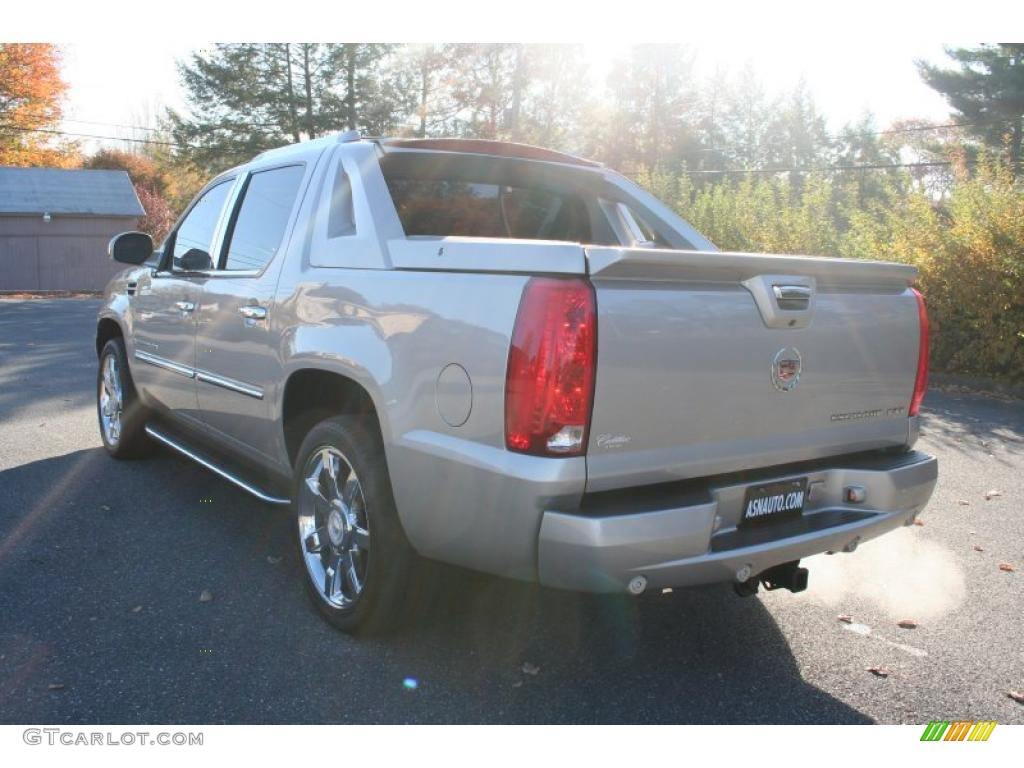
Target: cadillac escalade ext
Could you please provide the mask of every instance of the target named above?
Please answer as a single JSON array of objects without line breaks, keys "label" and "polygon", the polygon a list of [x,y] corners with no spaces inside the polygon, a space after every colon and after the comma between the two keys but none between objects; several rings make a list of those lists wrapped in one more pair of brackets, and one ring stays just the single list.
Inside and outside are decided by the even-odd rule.
[{"label": "cadillac escalade ext", "polygon": [[184,454],[263,501],[289,508],[311,598],[330,622],[347,631],[379,629],[401,614],[422,557],[572,590],[625,593],[725,581],[745,595],[764,587],[802,590],[808,581],[801,557],[845,550],[913,521],[928,501],[937,478],[936,459],[914,450],[928,363],[928,320],[912,266],[866,261],[722,252],[656,198],[600,164],[549,150],[499,142],[445,139],[363,139],[351,132],[272,150],[213,179],[187,209],[159,249],[141,232],[114,237],[109,254],[129,266],[109,283],[97,322],[98,413],[103,445],[114,458],[136,457],[158,443]]}]

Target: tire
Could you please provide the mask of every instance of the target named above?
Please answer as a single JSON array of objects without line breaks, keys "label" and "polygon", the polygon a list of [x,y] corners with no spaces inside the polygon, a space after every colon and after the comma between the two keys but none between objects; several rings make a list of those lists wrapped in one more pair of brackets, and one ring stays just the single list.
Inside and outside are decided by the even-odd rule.
[{"label": "tire", "polygon": [[117,459],[139,458],[149,454],[153,445],[144,431],[149,412],[141,403],[131,377],[124,345],[122,338],[113,338],[106,343],[101,351],[97,376],[97,412],[101,439],[108,454]]},{"label": "tire", "polygon": [[406,593],[418,557],[408,544],[398,518],[381,440],[363,416],[335,416],[321,421],[310,430],[299,449],[294,469],[293,502],[297,546],[304,566],[304,586],[317,609],[332,625],[350,634],[377,634],[394,628],[405,615]]}]

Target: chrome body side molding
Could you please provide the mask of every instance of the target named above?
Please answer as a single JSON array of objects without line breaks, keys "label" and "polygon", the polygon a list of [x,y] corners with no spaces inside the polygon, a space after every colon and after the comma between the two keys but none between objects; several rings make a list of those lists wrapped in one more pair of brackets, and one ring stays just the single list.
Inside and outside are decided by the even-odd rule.
[{"label": "chrome body side molding", "polygon": [[151,365],[191,378],[195,378],[195,371],[191,368],[143,351],[136,350],[134,354],[135,358]]},{"label": "chrome body side molding", "polygon": [[195,369],[137,349],[133,355],[138,360],[189,378],[194,378],[200,381],[223,388],[261,400],[265,397],[262,389],[200,369]]},{"label": "chrome body side molding", "polygon": [[198,369],[194,372],[197,380],[255,398],[262,400],[264,395],[261,389],[230,379]]}]

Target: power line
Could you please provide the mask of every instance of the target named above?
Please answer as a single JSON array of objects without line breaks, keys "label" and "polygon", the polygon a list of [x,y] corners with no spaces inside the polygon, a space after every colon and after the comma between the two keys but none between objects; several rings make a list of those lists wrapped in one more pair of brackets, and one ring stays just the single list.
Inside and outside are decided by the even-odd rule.
[{"label": "power line", "polygon": [[[717,175],[774,174],[791,172],[806,173],[840,171],[875,170],[906,168],[946,167],[955,164],[951,161],[933,161],[927,162],[880,164],[837,165],[800,168],[794,167],[785,167],[741,169],[704,170],[680,171],[681,175]],[[971,160],[963,160],[962,164],[975,164],[979,161]]]},{"label": "power line", "polygon": [[131,130],[136,130],[157,133],[161,132],[161,129],[151,127],[122,124],[106,122],[85,120],[70,118],[61,118],[62,122],[66,122],[109,127]]},{"label": "power line", "polygon": [[[915,126],[866,132],[862,131],[853,131],[845,133],[825,134],[826,139],[834,140],[847,140],[860,137],[878,136],[960,128],[994,125],[1015,122],[1014,117],[984,121],[938,124],[940,125]],[[726,152],[724,148],[710,147],[683,151],[682,154],[695,154],[705,152]],[[776,143],[784,137],[768,137],[768,144]]]},{"label": "power line", "polygon": [[[1014,118],[1004,118],[984,121],[967,122],[959,123],[951,123],[927,126],[911,126],[904,128],[882,130],[875,132],[854,134],[863,136],[876,135],[884,135],[927,131],[954,128],[959,128],[992,125],[1014,122]],[[841,138],[844,136],[840,135],[836,138]]]},{"label": "power line", "polygon": [[94,134],[64,131],[55,129],[33,128],[0,124],[0,130],[43,133],[57,135],[105,140],[168,146],[179,148],[188,147],[193,147],[193,145],[150,139],[127,138]]}]

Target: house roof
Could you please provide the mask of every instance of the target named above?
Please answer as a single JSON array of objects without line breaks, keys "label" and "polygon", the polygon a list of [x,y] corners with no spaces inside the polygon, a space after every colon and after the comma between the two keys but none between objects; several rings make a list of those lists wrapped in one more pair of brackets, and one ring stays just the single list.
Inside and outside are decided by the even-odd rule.
[{"label": "house roof", "polygon": [[141,216],[145,213],[127,173],[121,170],[100,170],[10,167],[0,166],[0,214],[54,214],[108,216]]}]

